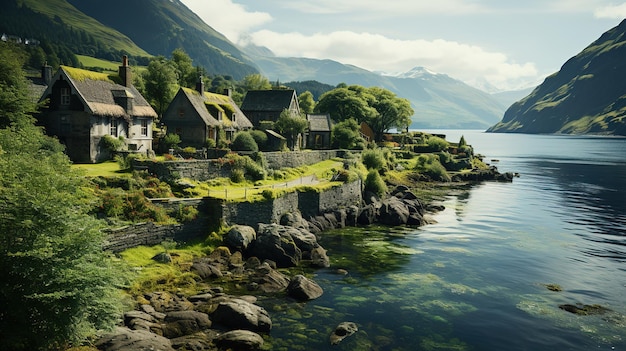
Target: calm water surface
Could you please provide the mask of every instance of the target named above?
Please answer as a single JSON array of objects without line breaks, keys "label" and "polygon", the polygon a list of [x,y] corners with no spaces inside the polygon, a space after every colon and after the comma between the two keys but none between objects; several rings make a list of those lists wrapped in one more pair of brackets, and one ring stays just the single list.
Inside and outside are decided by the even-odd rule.
[{"label": "calm water surface", "polygon": [[[320,299],[306,303],[285,305],[283,301],[266,300],[258,302],[269,310],[274,323],[269,344],[275,350],[626,350],[626,138],[613,138],[499,134],[455,130],[443,132],[451,142],[462,136],[501,171],[519,172],[522,176],[511,183],[485,182],[445,199],[446,210],[434,216],[439,223],[415,229],[378,227],[340,230],[325,234],[322,243],[329,253],[333,267],[347,269],[348,275],[338,275],[332,269],[315,271],[314,278],[326,291]],[[358,323],[359,331],[339,345],[330,347],[328,337],[335,326],[344,320]],[[603,315],[578,316],[558,308],[563,304],[599,305],[611,310]],[[557,284],[563,291],[557,292],[548,289],[547,284]]]}]

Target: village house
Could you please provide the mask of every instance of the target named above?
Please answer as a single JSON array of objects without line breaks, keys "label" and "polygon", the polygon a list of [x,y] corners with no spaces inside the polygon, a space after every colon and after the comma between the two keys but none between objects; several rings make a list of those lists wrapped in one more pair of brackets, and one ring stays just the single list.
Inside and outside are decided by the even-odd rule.
[{"label": "village house", "polygon": [[300,108],[295,90],[291,89],[277,89],[275,90],[252,90],[247,92],[242,102],[241,109],[253,124],[255,128],[262,129],[262,122],[267,121],[272,122],[276,122],[283,110],[289,110],[295,115],[300,115]]},{"label": "village house", "polygon": [[307,146],[312,149],[331,149],[331,140],[332,122],[329,114],[320,115],[318,114],[307,114],[308,127],[307,140]]},{"label": "village house", "polygon": [[208,138],[218,142],[218,133],[220,128],[225,132],[226,140],[231,140],[236,132],[250,129],[254,126],[229,95],[206,92],[201,78],[194,89],[184,87],[180,88],[164,114],[161,121],[167,129],[167,133],[180,135],[181,145],[199,148],[206,146]]},{"label": "village house", "polygon": [[[111,158],[111,151],[104,146],[101,141],[106,134],[124,141],[127,151],[146,154],[152,150],[152,126],[157,114],[145,99],[132,84],[132,72],[125,55],[118,76],[63,66],[49,79],[49,83],[40,100],[47,101],[47,107],[42,110],[38,118],[40,124],[44,126],[47,134],[58,137],[59,141],[66,146],[66,152],[72,161],[78,163],[96,163]],[[48,80],[45,66],[43,79]]]}]

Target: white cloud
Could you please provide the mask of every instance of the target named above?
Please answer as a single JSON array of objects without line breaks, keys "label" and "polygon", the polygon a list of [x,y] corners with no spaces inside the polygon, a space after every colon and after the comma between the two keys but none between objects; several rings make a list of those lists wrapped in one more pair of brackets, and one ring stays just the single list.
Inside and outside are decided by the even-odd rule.
[{"label": "white cloud", "polygon": [[502,89],[518,88],[520,82],[535,82],[538,78],[538,71],[533,63],[514,63],[503,53],[487,51],[480,47],[446,40],[403,40],[391,39],[378,34],[337,31],[329,33],[319,33],[312,35],[305,35],[296,32],[286,33],[278,33],[266,30],[262,30],[251,34],[252,43],[270,48],[277,56],[314,58],[335,60],[345,64],[351,64],[371,71],[394,72],[403,72],[417,66],[422,66],[470,83],[484,79]]},{"label": "white cloud", "polygon": [[464,14],[482,12],[487,9],[475,1],[457,0],[421,1],[391,0],[382,1],[378,0],[345,0],[341,1],[333,0],[320,0],[313,2],[306,0],[295,1],[293,0],[280,5],[303,13],[320,14],[339,14],[372,13],[378,15],[387,15],[392,14],[405,16],[419,14]]},{"label": "white cloud", "polygon": [[209,1],[203,0],[181,0],[184,4],[200,17],[209,25],[235,43],[239,41],[244,33],[254,28],[272,21],[271,15],[264,12],[250,12],[242,5],[233,3],[232,0],[213,0]]},{"label": "white cloud", "polygon": [[599,8],[594,11],[594,15],[596,18],[617,19],[621,19],[626,18],[626,2],[618,5],[612,5]]}]

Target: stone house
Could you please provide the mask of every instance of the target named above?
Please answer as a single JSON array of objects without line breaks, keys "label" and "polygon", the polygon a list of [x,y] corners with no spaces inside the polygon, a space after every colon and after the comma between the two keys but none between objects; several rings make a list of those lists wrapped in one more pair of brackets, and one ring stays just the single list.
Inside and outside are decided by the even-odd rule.
[{"label": "stone house", "polygon": [[307,140],[306,145],[312,149],[331,149],[331,140],[332,122],[329,114],[322,115],[312,114],[307,114],[308,127]]},{"label": "stone house", "polygon": [[277,89],[275,90],[252,90],[247,92],[242,102],[241,109],[255,127],[261,129],[261,122],[266,121],[276,122],[281,113],[286,109],[297,115],[300,115],[300,108],[295,90],[291,89]]},{"label": "stone house", "polygon": [[44,127],[48,135],[56,136],[66,147],[66,152],[72,161],[78,163],[94,163],[109,159],[112,153],[100,142],[106,134],[123,140],[129,152],[146,153],[152,150],[152,126],[157,114],[145,99],[132,84],[132,72],[125,55],[117,76],[63,66],[51,78],[39,102],[47,101],[47,106],[43,108],[38,118],[39,123]]},{"label": "stone house", "polygon": [[161,121],[167,129],[167,133],[173,133],[179,135],[181,140],[181,146],[189,146],[200,148],[206,145],[208,138],[217,142],[219,129],[223,129],[227,140],[232,140],[234,134],[239,131],[251,129],[253,125],[229,95],[205,92],[201,78],[194,89],[181,87],[165,112]]}]

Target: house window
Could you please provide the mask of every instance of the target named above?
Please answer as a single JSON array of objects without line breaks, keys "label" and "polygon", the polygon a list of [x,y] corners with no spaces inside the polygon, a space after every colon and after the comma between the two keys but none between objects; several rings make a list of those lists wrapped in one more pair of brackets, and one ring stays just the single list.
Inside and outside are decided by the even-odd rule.
[{"label": "house window", "polygon": [[115,118],[111,118],[110,125],[110,135],[117,137],[118,135],[118,120]]},{"label": "house window", "polygon": [[148,121],[146,120],[141,120],[141,128],[140,135],[143,136],[148,136]]},{"label": "house window", "polygon": [[220,111],[218,111],[218,121],[220,121],[220,123],[223,119],[223,113]]},{"label": "house window", "polygon": [[180,118],[184,118],[185,112],[185,110],[181,108],[181,109],[178,110],[179,119]]},{"label": "house window", "polygon": [[232,115],[232,119],[231,120],[236,123],[236,113],[233,113]]},{"label": "house window", "polygon": [[61,97],[60,104],[63,105],[69,105],[70,103],[70,88],[64,87],[60,89]]}]

